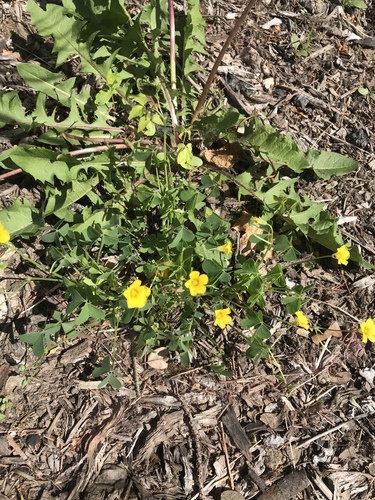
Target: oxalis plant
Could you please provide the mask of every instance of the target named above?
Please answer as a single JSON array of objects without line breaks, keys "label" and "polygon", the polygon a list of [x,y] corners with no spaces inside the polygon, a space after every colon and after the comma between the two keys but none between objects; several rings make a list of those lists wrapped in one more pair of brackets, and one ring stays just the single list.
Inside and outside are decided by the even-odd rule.
[{"label": "oxalis plant", "polygon": [[[93,373],[105,385],[120,386],[116,355],[119,335],[128,335],[137,351],[146,354],[161,346],[165,357],[177,360],[186,366],[194,360],[197,340],[203,338],[216,349],[210,368],[230,375],[225,365],[224,350],[215,333],[224,330],[248,343],[248,359],[270,358],[277,338],[296,326],[311,328],[305,313],[309,289],[297,284],[287,286],[285,272],[305,253],[324,248],[323,255],[334,256],[341,266],[352,260],[365,265],[356,247],[341,238],[336,222],[322,206],[297,193],[294,185],[307,170],[324,179],[354,171],[357,162],[332,152],[301,151],[289,136],[280,135],[259,116],[246,117],[227,105],[211,87],[215,72],[236,31],[254,3],[249,2],[215,63],[202,92],[196,80],[200,59],[208,57],[198,0],[188,0],[187,11],[175,17],[172,2],[150,1],[138,14],[130,14],[119,0],[62,0],[62,5],[48,4],[44,10],[33,0],[27,3],[32,22],[41,36],[52,37],[57,68],[46,67],[44,63],[19,63],[16,69],[29,87],[27,103],[23,92],[3,91],[0,95],[0,126],[27,132],[35,138],[35,144],[16,146],[0,154],[0,163],[7,177],[19,172],[34,179],[42,193],[42,199],[34,205],[26,199],[18,199],[0,212],[0,243],[21,254],[38,272],[24,280],[56,282],[64,296],[66,307],[56,310],[41,329],[21,336],[41,362],[52,349],[80,336],[86,329],[108,324],[113,332],[113,348]],[[245,232],[251,250],[245,254],[233,235],[231,224],[241,216],[234,209],[223,219],[213,208],[224,199],[227,192],[248,207]],[[234,145],[241,151],[238,168],[224,170],[200,157],[202,150]],[[36,237],[44,245],[38,261],[29,257],[13,243],[23,237],[31,246]],[[271,335],[270,326],[274,318],[269,302],[270,296],[285,311],[279,336]],[[361,327],[364,340],[375,341],[375,323],[369,318]]]}]

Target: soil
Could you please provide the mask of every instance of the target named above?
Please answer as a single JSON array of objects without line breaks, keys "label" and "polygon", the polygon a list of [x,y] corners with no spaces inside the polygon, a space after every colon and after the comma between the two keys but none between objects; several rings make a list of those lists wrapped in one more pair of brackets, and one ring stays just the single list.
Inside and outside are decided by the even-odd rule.
[{"label": "soil", "polygon": [[[19,334],[32,331],[44,322],[49,311],[62,307],[63,298],[52,290],[30,285],[19,293],[18,280],[27,273],[27,266],[9,250],[1,257],[6,266],[2,273],[0,316],[0,396],[12,402],[0,427],[0,497],[6,499],[222,499],[375,499],[375,344],[363,344],[357,332],[359,322],[375,315],[375,273],[358,266],[336,267],[330,262],[311,268],[302,266],[288,277],[304,285],[315,285],[316,305],[309,310],[309,320],[342,332],[340,337],[331,336],[316,345],[303,329],[274,346],[273,357],[254,365],[245,355],[247,347],[224,333],[216,340],[224,345],[234,377],[227,378],[210,373],[205,367],[215,353],[201,338],[196,344],[197,362],[189,370],[171,364],[154,369],[145,359],[132,356],[131,342],[124,329],[117,349],[122,388],[97,390],[98,381],[93,380],[90,373],[111,347],[111,329],[103,323],[101,330],[89,332],[70,345],[51,352],[47,360],[39,367],[29,347],[19,341]],[[339,219],[342,233],[360,247],[364,257],[375,265],[375,99],[358,93],[360,87],[375,93],[375,0],[367,0],[368,7],[365,11],[325,0],[268,0],[255,6],[226,54],[216,80],[216,92],[225,94],[229,102],[247,115],[260,111],[279,132],[289,132],[300,147],[336,151],[359,161],[355,173],[324,181],[305,178],[298,187],[316,201],[324,201],[331,214]],[[30,25],[24,0],[10,0],[0,4],[0,90],[23,89],[16,68],[18,61],[37,60],[52,61],[50,42],[41,39]],[[209,69],[245,4],[203,0],[201,8],[205,16],[209,56],[201,61]],[[1,198],[23,190],[36,197],[21,178],[0,183]],[[0,149],[34,139],[0,128]],[[293,33],[306,44],[307,56],[297,55],[290,44]],[[35,373],[26,380],[21,369],[34,363]],[[37,249],[22,242],[22,248],[32,256]]]}]

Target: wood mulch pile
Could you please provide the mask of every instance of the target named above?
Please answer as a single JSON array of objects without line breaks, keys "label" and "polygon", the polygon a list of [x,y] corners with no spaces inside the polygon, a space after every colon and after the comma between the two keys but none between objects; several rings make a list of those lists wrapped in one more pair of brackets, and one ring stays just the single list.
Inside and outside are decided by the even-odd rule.
[{"label": "wood mulch pile", "polygon": [[[198,363],[187,370],[170,363],[164,368],[132,355],[132,341],[126,328],[121,333],[118,348],[118,369],[121,373],[122,389],[97,389],[98,382],[90,377],[93,369],[111,348],[113,331],[106,325],[51,353],[40,367],[27,346],[19,341],[19,334],[36,330],[52,310],[64,307],[63,299],[53,290],[30,285],[19,291],[19,281],[29,270],[10,249],[0,257],[5,265],[0,274],[0,396],[13,402],[0,426],[0,499],[204,499],[237,500],[255,498],[264,500],[313,499],[326,500],[373,499],[375,495],[375,345],[364,345],[356,332],[359,322],[375,315],[375,273],[353,266],[341,270],[328,261],[311,268],[300,266],[288,277],[301,285],[315,285],[315,300],[309,311],[310,322],[343,331],[341,336],[316,343],[301,330],[283,337],[274,347],[272,358],[255,365],[245,357],[247,344],[225,333],[215,340],[224,345],[228,364],[235,377],[226,378],[209,373],[203,364],[211,362],[216,353],[201,338],[196,344]],[[375,6],[373,0],[367,0],[368,9],[361,11],[324,0],[274,0],[256,5],[225,56],[215,84],[217,92],[225,93],[229,102],[246,114],[261,113],[277,130],[290,133],[302,149],[309,147],[339,152],[360,161],[358,169],[350,175],[325,181],[305,178],[298,187],[316,201],[324,201],[332,215],[341,219],[342,233],[359,245],[368,261],[375,264],[375,100],[357,93],[360,86],[375,92]],[[11,0],[0,3],[0,88],[8,90],[22,86],[15,69],[18,61],[50,56],[50,46],[35,35],[30,27],[23,0]],[[210,67],[245,4],[202,1],[211,58],[201,63]],[[294,33],[304,42],[311,36],[306,57],[296,56],[289,41]],[[0,129],[1,149],[32,138],[18,137]],[[0,182],[0,197],[8,196],[7,190],[27,189],[20,179],[20,186]],[[34,374],[26,382],[21,368],[33,366]],[[22,248],[31,255],[35,251],[25,241]],[[276,321],[272,328],[276,338],[279,326]]]}]

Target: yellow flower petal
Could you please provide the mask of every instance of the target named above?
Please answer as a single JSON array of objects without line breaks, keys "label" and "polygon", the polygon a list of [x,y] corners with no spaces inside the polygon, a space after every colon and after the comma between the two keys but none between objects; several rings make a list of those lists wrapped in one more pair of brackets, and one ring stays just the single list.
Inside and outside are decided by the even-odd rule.
[{"label": "yellow flower petal", "polygon": [[200,274],[199,271],[192,271],[189,276],[189,280],[185,282],[185,287],[189,289],[191,296],[195,296],[199,294],[204,294],[206,291],[206,286],[208,282],[208,276],[204,274]]},{"label": "yellow flower petal", "polygon": [[337,249],[337,250],[335,254],[333,254],[333,257],[337,259],[338,263],[339,264],[343,265],[347,265],[350,257],[350,252],[348,248],[344,245]]},{"label": "yellow flower petal", "polygon": [[8,242],[10,240],[10,236],[8,231],[5,229],[4,228],[3,224],[0,223],[0,244],[4,244]]},{"label": "yellow flower petal", "polygon": [[232,244],[229,240],[223,245],[218,247],[218,250],[226,254],[228,254],[232,252]]},{"label": "yellow flower petal", "polygon": [[147,300],[151,293],[151,291],[148,287],[141,284],[141,280],[135,280],[123,293],[123,294],[127,301],[127,305],[129,309],[136,308],[142,308],[146,306]]},{"label": "yellow flower petal", "polygon": [[309,323],[307,318],[303,313],[302,311],[298,311],[295,313],[296,319],[296,325],[307,330],[310,328]]},{"label": "yellow flower petal", "polygon": [[363,337],[362,339],[364,343],[367,343],[368,339],[370,342],[375,342],[375,321],[370,318],[360,324],[360,333],[361,333]]},{"label": "yellow flower petal", "polygon": [[215,318],[214,326],[218,326],[222,329],[223,329],[229,324],[233,321],[230,315],[231,311],[229,307],[225,309],[214,310]]}]

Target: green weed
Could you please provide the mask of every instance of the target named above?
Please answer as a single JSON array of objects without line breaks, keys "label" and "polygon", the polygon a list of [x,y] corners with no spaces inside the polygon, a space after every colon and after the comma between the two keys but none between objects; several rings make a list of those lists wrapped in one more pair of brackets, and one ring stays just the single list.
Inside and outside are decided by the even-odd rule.
[{"label": "green weed", "polygon": [[311,41],[311,33],[308,34],[305,41],[302,40],[298,35],[293,33],[290,38],[292,47],[293,49],[295,57],[296,56],[304,57],[308,56],[308,51]]},{"label": "green weed", "polygon": [[[39,269],[45,278],[60,283],[67,305],[63,311],[55,311],[41,330],[20,336],[41,360],[55,347],[77,337],[84,329],[106,323],[114,330],[113,349],[92,375],[105,377],[100,385],[120,386],[116,355],[117,341],[125,328],[135,336],[137,352],[147,353],[161,346],[169,356],[187,365],[194,359],[196,338],[203,335],[219,353],[212,360],[212,370],[226,374],[223,348],[214,338],[213,331],[226,328],[248,343],[247,357],[257,360],[268,356],[273,344],[269,342],[273,315],[268,305],[270,296],[275,297],[287,313],[280,336],[296,324],[308,327],[301,309],[307,306],[309,288],[286,285],[285,270],[301,254],[294,243],[297,239],[312,248],[318,243],[327,249],[329,255],[344,245],[336,222],[321,205],[299,195],[293,186],[306,171],[321,179],[352,172],[358,163],[334,152],[301,151],[289,135],[283,136],[256,116],[248,118],[212,98],[202,113],[197,104],[200,97],[193,83],[194,74],[199,69],[198,56],[205,57],[204,23],[197,0],[188,0],[188,15],[180,17],[171,31],[174,20],[165,4],[153,0],[136,15],[130,15],[119,0],[102,3],[63,0],[62,5],[48,4],[45,11],[33,0],[27,1],[32,22],[43,37],[53,36],[57,70],[53,72],[35,63],[22,63],[17,66],[20,75],[35,93],[35,108],[27,110],[18,91],[0,92],[0,127],[17,127],[36,136],[37,144],[16,146],[0,154],[0,165],[7,170],[21,169],[43,189],[43,202],[37,206],[22,198],[0,212],[1,227],[11,239],[39,237],[45,249]],[[213,199],[224,199],[229,184],[232,197],[257,207],[245,223],[247,229],[257,227],[246,236],[252,249],[244,256],[231,235],[231,223],[239,217],[235,212],[224,218],[215,213]],[[237,144],[242,153],[241,168],[227,171],[201,159],[200,152],[217,144]],[[68,78],[63,69],[79,57],[79,74]],[[365,264],[356,247],[347,242],[351,260]],[[17,250],[4,233],[2,242]]]},{"label": "green weed", "polygon": [[0,397],[0,421],[6,418],[5,411],[13,405],[7,398]]},{"label": "green weed", "polygon": [[369,8],[368,7],[367,3],[363,0],[343,0],[342,3],[343,6],[347,8],[350,7],[352,7],[365,10],[365,9]]}]

